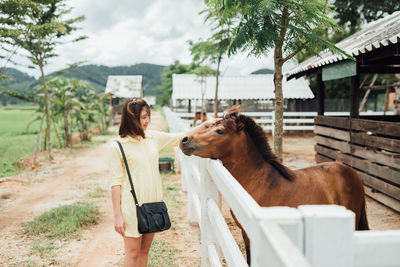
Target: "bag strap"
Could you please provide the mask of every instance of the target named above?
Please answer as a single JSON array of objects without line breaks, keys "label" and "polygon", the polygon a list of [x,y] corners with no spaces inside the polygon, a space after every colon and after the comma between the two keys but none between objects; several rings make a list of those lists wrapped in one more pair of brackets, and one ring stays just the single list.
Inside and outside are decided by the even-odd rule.
[{"label": "bag strap", "polygon": [[132,189],[131,192],[133,196],[135,203],[136,206],[139,206],[138,203],[134,188],[129,169],[127,161],[123,148],[121,144],[118,140],[115,140],[118,144],[124,161],[125,165],[129,180],[131,188]]}]

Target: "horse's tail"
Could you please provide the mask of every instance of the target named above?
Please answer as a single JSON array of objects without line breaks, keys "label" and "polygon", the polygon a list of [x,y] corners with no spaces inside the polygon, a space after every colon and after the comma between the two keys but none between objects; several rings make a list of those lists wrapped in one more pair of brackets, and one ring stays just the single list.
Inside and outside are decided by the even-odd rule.
[{"label": "horse's tail", "polygon": [[365,196],[362,203],[362,205],[361,210],[359,224],[358,222],[357,230],[369,230],[369,228],[366,213]]}]

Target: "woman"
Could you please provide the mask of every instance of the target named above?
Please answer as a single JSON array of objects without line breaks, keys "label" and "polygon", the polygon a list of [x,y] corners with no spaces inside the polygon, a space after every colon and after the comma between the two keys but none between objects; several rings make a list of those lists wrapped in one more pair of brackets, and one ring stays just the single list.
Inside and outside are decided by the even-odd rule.
[{"label": "woman", "polygon": [[[150,108],[144,100],[139,98],[134,99],[126,101],[123,107],[118,140],[122,144],[127,160],[138,201],[140,205],[147,202],[156,202],[162,200],[162,186],[158,166],[159,151],[165,147],[177,146],[184,134],[170,134],[157,131],[146,130],[150,121]],[[130,191],[131,190],[123,159],[118,144],[113,140],[109,154],[109,164],[113,207],[114,211],[114,225],[115,229],[124,239],[125,250],[124,267],[132,266],[139,267],[147,265],[148,255],[154,235],[154,233],[150,234],[139,234],[138,229],[136,211],[134,200]]]}]

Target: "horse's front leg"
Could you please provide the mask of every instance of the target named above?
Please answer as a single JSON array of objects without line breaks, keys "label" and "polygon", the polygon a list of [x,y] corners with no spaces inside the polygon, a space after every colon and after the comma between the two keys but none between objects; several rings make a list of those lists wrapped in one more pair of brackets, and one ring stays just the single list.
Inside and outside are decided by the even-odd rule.
[{"label": "horse's front leg", "polygon": [[250,267],[250,241],[245,231],[242,228],[242,236],[245,244],[246,254],[247,262]]},{"label": "horse's front leg", "polygon": [[242,236],[245,244],[246,256],[248,265],[250,266],[250,241],[246,233],[241,225],[236,218],[232,211],[233,210],[230,210],[232,217],[238,226],[241,230],[242,232]]}]

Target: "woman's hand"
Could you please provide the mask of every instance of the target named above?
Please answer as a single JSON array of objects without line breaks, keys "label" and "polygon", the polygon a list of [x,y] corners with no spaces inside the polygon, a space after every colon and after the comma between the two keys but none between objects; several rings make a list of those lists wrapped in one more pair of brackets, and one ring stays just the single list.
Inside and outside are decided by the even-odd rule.
[{"label": "woman's hand", "polygon": [[114,217],[114,225],[115,231],[119,233],[120,234],[124,237],[125,227],[125,223],[123,218],[122,215],[117,215],[115,216]]}]

